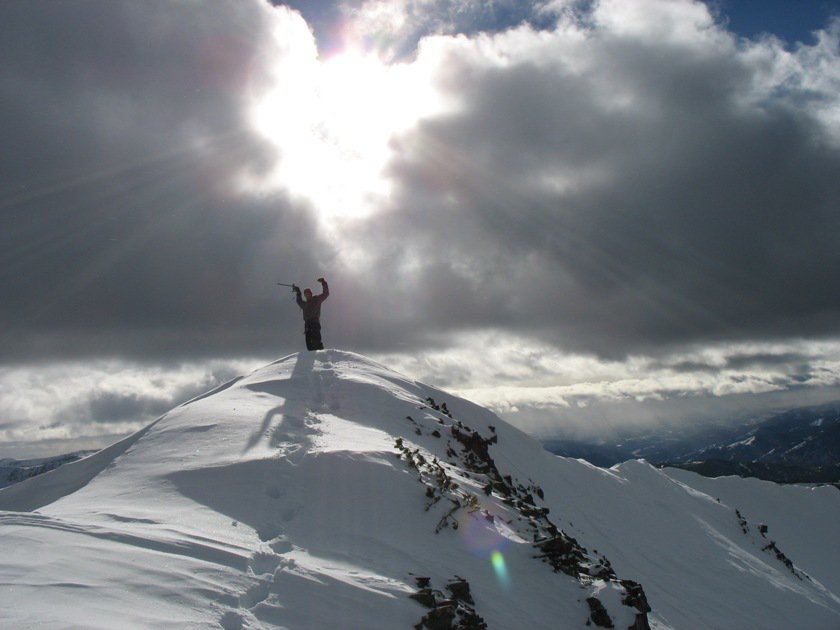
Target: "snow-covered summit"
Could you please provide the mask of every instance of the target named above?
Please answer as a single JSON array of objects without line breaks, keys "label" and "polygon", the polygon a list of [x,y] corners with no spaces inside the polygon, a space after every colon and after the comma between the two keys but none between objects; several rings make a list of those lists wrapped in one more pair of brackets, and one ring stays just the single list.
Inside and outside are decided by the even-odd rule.
[{"label": "snow-covered summit", "polygon": [[417,628],[608,627],[698,628],[836,628],[840,623],[840,557],[834,528],[840,516],[840,495],[832,488],[782,487],[752,480],[707,480],[683,471],[667,474],[638,461],[608,470],[551,455],[536,442],[479,406],[401,376],[359,355],[332,350],[292,355],[175,408],[144,430],[90,457],[0,491],[0,622],[11,627]]}]

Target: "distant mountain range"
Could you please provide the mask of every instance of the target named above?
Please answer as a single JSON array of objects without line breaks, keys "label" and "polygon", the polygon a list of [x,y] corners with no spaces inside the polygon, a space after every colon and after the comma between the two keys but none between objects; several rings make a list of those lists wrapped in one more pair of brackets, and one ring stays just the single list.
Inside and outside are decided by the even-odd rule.
[{"label": "distant mountain range", "polygon": [[758,478],[785,483],[840,483],[840,401],[820,406],[789,410],[759,422],[726,429],[717,427],[698,432],[688,437],[656,434],[638,436],[615,443],[566,440],[551,440],[544,442],[545,448],[559,455],[584,459],[598,466],[609,466],[631,459],[645,459],[654,465],[679,467],[712,477],[734,475]]},{"label": "distant mountain range", "polygon": [[6,487],[55,469],[67,463],[76,461],[94,452],[95,451],[81,451],[52,457],[26,460],[19,460],[8,458],[0,459],[0,488]]}]

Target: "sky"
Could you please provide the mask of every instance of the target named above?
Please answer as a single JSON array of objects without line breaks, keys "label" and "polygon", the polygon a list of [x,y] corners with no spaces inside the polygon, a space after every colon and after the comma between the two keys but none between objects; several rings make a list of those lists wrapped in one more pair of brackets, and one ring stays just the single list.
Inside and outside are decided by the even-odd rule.
[{"label": "sky", "polygon": [[326,345],[367,354],[412,377],[480,402],[535,436],[609,437],[628,431],[676,429],[754,417],[779,409],[840,399],[840,103],[840,3],[817,0],[797,3],[724,0],[548,0],[544,2],[427,0],[271,3],[266,0],[172,2],[6,0],[0,8],[0,457],[37,455],[105,445],[196,394],[260,365],[304,348],[301,315],[283,281],[316,288],[319,275],[331,281],[321,318]]}]

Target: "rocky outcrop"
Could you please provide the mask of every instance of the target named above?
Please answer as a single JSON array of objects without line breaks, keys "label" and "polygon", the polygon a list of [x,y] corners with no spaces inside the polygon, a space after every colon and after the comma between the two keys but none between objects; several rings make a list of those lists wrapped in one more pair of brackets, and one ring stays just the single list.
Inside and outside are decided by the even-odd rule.
[{"label": "rocky outcrop", "polygon": [[[432,398],[426,398],[426,419],[418,420],[411,416],[405,417],[414,427],[414,434],[442,439],[446,460],[441,459],[402,438],[396,438],[395,447],[401,460],[416,471],[419,481],[425,486],[426,512],[443,501],[446,505],[436,526],[436,534],[448,528],[458,530],[463,511],[471,518],[484,518],[491,522],[500,516],[492,514],[485,506],[486,500],[456,479],[462,475],[481,488],[481,494],[501,502],[516,519],[507,520],[506,525],[515,529],[525,540],[531,540],[536,552],[533,557],[549,565],[555,571],[572,577],[588,588],[597,581],[610,582],[622,592],[621,602],[634,610],[636,620],[632,627],[638,630],[648,628],[647,614],[651,610],[641,585],[631,580],[620,580],[606,557],[588,550],[574,538],[563,531],[549,518],[549,508],[539,504],[544,498],[544,491],[532,481],[524,483],[499,470],[489,449],[499,441],[494,427],[490,427],[491,435],[485,436],[452,416],[445,404],[438,405]],[[596,596],[588,597],[590,622],[602,627],[613,627],[608,611]],[[431,592],[425,591],[418,596],[430,602]],[[436,618],[450,614],[438,612]]]},{"label": "rocky outcrop", "polygon": [[483,618],[477,614],[474,608],[475,603],[472,597],[469,584],[465,579],[455,576],[445,587],[447,594],[431,586],[431,579],[427,577],[416,577],[418,591],[409,596],[429,610],[419,623],[414,626],[415,630],[487,630],[487,625]]}]

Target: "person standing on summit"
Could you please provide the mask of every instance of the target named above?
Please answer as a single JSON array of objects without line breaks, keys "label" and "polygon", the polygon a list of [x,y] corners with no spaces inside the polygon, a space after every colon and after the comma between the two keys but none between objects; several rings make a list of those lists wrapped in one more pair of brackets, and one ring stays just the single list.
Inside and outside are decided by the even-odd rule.
[{"label": "person standing on summit", "polygon": [[308,287],[303,292],[305,300],[301,298],[301,289],[293,284],[293,290],[296,294],[296,301],[298,305],[302,310],[305,327],[305,337],[307,350],[311,351],[316,350],[321,350],[324,348],[321,336],[320,313],[322,303],[329,295],[329,288],[325,278],[317,278],[322,287],[322,294],[314,296]]}]

